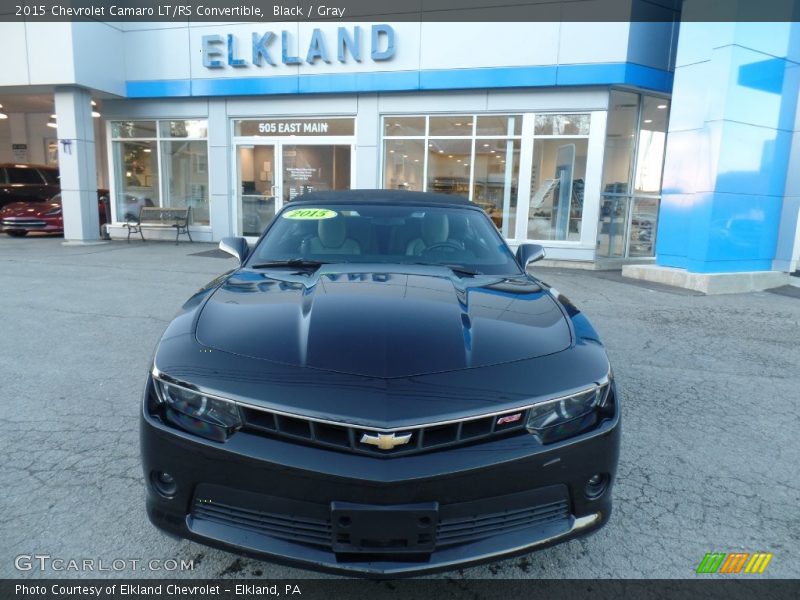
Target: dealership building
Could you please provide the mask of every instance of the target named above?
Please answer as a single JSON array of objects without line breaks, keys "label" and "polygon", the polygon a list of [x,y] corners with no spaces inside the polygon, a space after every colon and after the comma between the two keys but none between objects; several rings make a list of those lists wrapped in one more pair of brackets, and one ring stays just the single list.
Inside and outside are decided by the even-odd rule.
[{"label": "dealership building", "polygon": [[145,206],[191,208],[193,239],[211,242],[233,234],[255,239],[278,209],[306,191],[359,188],[383,188],[460,194],[483,208],[513,246],[528,241],[544,245],[549,259],[590,268],[620,268],[633,276],[713,291],[714,281],[745,281],[754,288],[778,285],[798,268],[800,191],[800,23],[708,23],[683,20],[678,12],[672,22],[398,22],[289,21],[270,23],[36,22],[0,24],[0,163],[52,163],[60,168],[67,243],[98,241],[96,188],[110,189],[110,236],[126,237],[124,223]]}]

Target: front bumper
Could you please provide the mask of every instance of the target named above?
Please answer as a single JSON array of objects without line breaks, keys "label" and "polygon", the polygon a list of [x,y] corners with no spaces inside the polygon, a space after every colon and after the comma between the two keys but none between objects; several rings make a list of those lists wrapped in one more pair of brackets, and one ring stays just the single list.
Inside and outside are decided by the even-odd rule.
[{"label": "front bumper", "polygon": [[0,232],[17,231],[55,233],[59,233],[63,232],[63,223],[58,221],[57,219],[40,217],[5,217],[0,220]]},{"label": "front bumper", "polygon": [[[611,511],[611,489],[616,473],[620,439],[619,410],[615,399],[615,415],[590,432],[560,443],[541,446],[531,436],[521,435],[406,457],[384,458],[351,454],[240,432],[221,445],[172,428],[143,410],[141,425],[142,458],[147,488],[147,513],[152,522],[167,533],[252,557],[319,570],[377,577],[399,577],[455,568],[532,551],[595,531],[608,521]],[[333,552],[335,528],[331,522],[331,503],[386,506],[437,506],[438,523],[433,524],[436,540],[431,552],[409,552],[402,548],[355,552]],[[586,482],[597,472],[609,477],[608,487],[600,497],[590,500],[585,493]],[[154,484],[154,472],[170,473],[178,486],[170,498],[159,493]],[[150,394],[150,381],[144,394]]]}]

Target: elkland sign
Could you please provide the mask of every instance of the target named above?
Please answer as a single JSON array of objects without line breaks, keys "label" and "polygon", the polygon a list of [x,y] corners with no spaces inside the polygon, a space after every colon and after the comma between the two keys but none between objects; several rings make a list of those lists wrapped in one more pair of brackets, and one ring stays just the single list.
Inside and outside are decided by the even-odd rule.
[{"label": "elkland sign", "polygon": [[[367,56],[364,28],[358,25],[351,28],[338,27],[335,40],[327,39],[325,33],[319,28],[314,28],[307,48],[300,48],[294,41],[291,32],[283,29],[279,34],[272,31],[260,32],[253,32],[249,40],[240,40],[234,34],[220,35],[207,35],[202,37],[203,66],[212,69],[228,67],[241,68],[252,66],[260,67],[266,65],[275,66],[279,63],[277,57],[280,52],[280,62],[286,65],[314,64],[318,62],[331,63],[334,59],[341,63],[347,63],[350,59],[361,63]],[[371,25],[369,52],[368,58],[376,62],[389,60],[395,55],[395,33],[393,28],[386,24]]]}]

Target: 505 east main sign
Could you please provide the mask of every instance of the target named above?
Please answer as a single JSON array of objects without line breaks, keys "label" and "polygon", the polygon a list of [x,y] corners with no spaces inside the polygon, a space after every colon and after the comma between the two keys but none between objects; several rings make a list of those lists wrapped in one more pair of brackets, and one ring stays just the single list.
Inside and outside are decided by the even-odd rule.
[{"label": "505 east main sign", "polygon": [[[202,48],[203,66],[209,68],[223,68],[227,66],[237,68],[252,66],[277,65],[276,55],[280,51],[280,62],[286,65],[315,64],[318,60],[330,64],[334,59],[344,64],[351,59],[360,62],[367,56],[364,46],[364,32],[362,26],[355,26],[351,28],[338,27],[335,42],[327,39],[322,29],[315,28],[304,54],[293,42],[291,33],[283,29],[279,34],[273,31],[259,32],[252,32],[250,39],[246,41],[238,39],[234,34],[220,35],[207,35],[202,37]],[[373,61],[387,61],[395,55],[395,31],[389,24],[377,24],[371,26],[370,37],[369,58]]]}]

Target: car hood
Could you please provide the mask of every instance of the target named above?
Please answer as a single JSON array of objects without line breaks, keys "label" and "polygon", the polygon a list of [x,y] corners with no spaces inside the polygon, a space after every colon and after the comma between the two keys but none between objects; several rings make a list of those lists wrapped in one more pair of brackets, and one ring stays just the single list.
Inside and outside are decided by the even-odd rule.
[{"label": "car hood", "polygon": [[3,207],[1,217],[41,217],[51,210],[60,207],[60,203],[52,202],[14,202]]},{"label": "car hood", "polygon": [[196,325],[196,340],[208,348],[265,360],[372,377],[391,378],[471,368],[543,356],[564,350],[571,345],[571,332],[566,320],[553,298],[537,284],[525,277],[511,278],[494,276],[456,277],[447,267],[422,267],[405,272],[387,271],[386,266],[350,265],[336,267],[326,264],[316,272],[306,273],[283,269],[237,271],[214,292],[203,308]]}]

